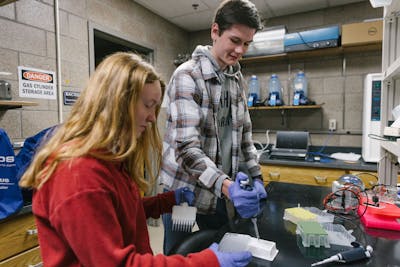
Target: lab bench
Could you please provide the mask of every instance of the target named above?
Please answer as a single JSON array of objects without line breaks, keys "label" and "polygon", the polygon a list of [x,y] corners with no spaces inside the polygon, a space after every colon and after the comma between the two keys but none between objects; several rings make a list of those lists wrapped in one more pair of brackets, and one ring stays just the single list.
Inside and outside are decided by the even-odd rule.
[{"label": "lab bench", "polygon": [[[258,228],[261,239],[275,242],[278,253],[272,262],[253,257],[248,267],[264,266],[275,267],[285,267],[289,266],[308,267],[313,263],[318,262],[335,254],[352,249],[351,247],[336,245],[332,244],[329,248],[312,246],[304,248],[300,235],[296,235],[296,224],[283,219],[285,209],[299,206],[304,207],[315,207],[323,210],[323,200],[332,190],[325,186],[315,186],[300,184],[277,182],[273,181],[269,183],[266,189],[268,196],[262,213],[257,220]],[[359,218],[354,216],[345,218],[336,215],[333,223],[343,225],[356,238],[356,242],[365,247],[369,244],[374,250],[371,258],[345,264],[345,266],[373,266],[380,267],[399,266],[400,258],[400,232],[369,228],[364,227],[360,222]],[[181,243],[174,253],[185,255],[209,247],[213,242],[219,242],[226,232],[240,233],[255,236],[254,227],[250,219],[236,219],[218,230],[211,230],[197,231]],[[339,263],[324,264],[320,267],[337,266],[343,266]]]},{"label": "lab bench", "polygon": [[[286,182],[291,183],[326,186],[330,187],[333,181],[337,180],[341,176],[345,174],[358,174],[367,186],[371,186],[377,183],[377,163],[367,163],[361,158],[355,162],[351,162],[321,157],[321,159],[317,161],[309,157],[305,160],[291,159],[283,159],[271,158],[270,154],[266,152],[261,155],[260,160],[261,170],[263,175],[264,181],[266,185],[272,181]],[[322,150],[324,155],[329,155],[336,152],[361,154],[361,148],[347,147],[326,147]],[[316,146],[311,146],[309,149],[310,152],[317,152],[321,150],[321,148]]]}]

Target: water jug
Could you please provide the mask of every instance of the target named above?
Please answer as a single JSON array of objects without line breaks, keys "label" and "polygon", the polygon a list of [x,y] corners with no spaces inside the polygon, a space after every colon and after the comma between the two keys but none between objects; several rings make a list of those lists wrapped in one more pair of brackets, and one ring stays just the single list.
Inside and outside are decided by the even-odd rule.
[{"label": "water jug", "polygon": [[282,105],[281,94],[281,84],[279,78],[277,74],[272,74],[269,81],[269,96],[268,105],[273,106],[278,106]]},{"label": "water jug", "polygon": [[307,84],[307,80],[303,71],[299,71],[296,76],[294,80],[293,88],[294,92],[293,105],[304,105],[308,103],[307,95],[308,91]]},{"label": "water jug", "polygon": [[249,82],[249,86],[248,101],[248,106],[251,107],[255,105],[256,105],[257,101],[258,103],[260,99],[260,87],[258,79],[256,75],[252,75]]}]

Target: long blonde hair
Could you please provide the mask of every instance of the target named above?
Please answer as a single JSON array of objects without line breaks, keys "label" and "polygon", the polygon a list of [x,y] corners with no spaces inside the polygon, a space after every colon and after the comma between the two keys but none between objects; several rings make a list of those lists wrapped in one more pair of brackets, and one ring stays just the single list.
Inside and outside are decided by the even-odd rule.
[{"label": "long blonde hair", "polygon": [[[67,121],[58,127],[54,134],[48,141],[36,154],[31,164],[19,182],[21,187],[40,188],[51,176],[61,161],[67,160],[83,156],[89,156],[104,160],[122,162],[128,173],[144,193],[149,189],[149,181],[144,178],[144,170],[146,165],[146,173],[153,181],[157,175],[151,167],[156,165],[156,172],[160,170],[162,146],[160,136],[156,122],[152,122],[138,139],[135,127],[135,107],[145,84],[160,81],[163,96],[165,88],[165,84],[152,66],[137,55],[126,52],[118,52],[105,58],[91,77],[87,86],[75,104]],[[157,117],[161,109],[158,105],[156,112]]]}]

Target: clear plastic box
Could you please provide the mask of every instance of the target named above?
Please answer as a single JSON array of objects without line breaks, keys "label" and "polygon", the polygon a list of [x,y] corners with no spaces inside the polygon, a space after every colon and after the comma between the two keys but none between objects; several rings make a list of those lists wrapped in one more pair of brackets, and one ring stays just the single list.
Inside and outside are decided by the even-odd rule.
[{"label": "clear plastic box", "polygon": [[248,235],[243,234],[231,233],[225,233],[219,245],[219,250],[222,252],[250,251],[254,257],[270,261],[273,261],[275,257],[278,253],[275,242],[255,238]]},{"label": "clear plastic box", "polygon": [[331,247],[328,238],[328,233],[322,228],[321,224],[315,221],[298,221],[297,226],[296,233],[300,235],[302,238],[302,243],[304,247],[308,247],[312,246],[316,247],[320,247],[322,246],[327,248]]},{"label": "clear plastic box", "polygon": [[329,243],[333,245],[338,245],[352,247],[351,243],[357,240],[356,239],[356,238],[347,231],[343,225],[330,223],[322,223],[321,225],[323,229],[327,232],[328,236]]},{"label": "clear plastic box", "polygon": [[320,223],[333,223],[335,215],[324,211],[319,209],[315,207],[302,207],[305,209],[317,215],[317,221]]}]

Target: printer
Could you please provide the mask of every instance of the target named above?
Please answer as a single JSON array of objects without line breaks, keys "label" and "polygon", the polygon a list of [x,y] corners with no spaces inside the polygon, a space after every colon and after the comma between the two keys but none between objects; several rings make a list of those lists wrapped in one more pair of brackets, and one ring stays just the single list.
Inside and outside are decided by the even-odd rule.
[{"label": "printer", "polygon": [[289,52],[310,50],[331,47],[338,47],[340,42],[340,38],[339,25],[334,26],[326,27],[322,28],[286,34],[284,38],[284,48],[285,52]]}]

